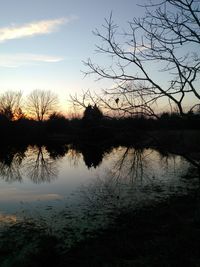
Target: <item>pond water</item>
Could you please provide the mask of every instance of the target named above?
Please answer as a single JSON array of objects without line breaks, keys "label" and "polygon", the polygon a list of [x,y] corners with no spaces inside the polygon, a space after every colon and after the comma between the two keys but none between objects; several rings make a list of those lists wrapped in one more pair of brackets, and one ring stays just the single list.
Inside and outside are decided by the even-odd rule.
[{"label": "pond water", "polygon": [[182,157],[177,155],[163,154],[155,149],[136,149],[132,147],[123,147],[111,148],[104,150],[97,147],[76,149],[71,145],[65,145],[60,147],[36,146],[30,146],[22,148],[11,147],[5,149],[0,152],[0,221],[2,224],[30,217],[37,218],[45,217],[47,222],[51,221],[51,224],[54,230],[64,224],[66,224],[66,220],[77,229],[87,229],[87,231],[101,227],[111,222],[114,217],[122,211],[133,209],[146,205],[152,205],[157,202],[167,198],[174,194],[185,194],[190,190],[197,185],[198,179],[192,181],[187,179],[188,174],[191,168],[190,164]]}]

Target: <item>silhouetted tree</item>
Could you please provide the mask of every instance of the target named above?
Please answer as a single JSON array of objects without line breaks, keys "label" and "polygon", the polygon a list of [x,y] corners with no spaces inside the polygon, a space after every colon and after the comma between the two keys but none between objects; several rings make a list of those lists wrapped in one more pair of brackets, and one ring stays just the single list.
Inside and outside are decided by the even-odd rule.
[{"label": "silhouetted tree", "polygon": [[[156,116],[154,111],[157,104],[164,100],[167,100],[172,111],[177,110],[181,115],[185,114],[184,107],[185,101],[192,96],[198,104],[200,100],[200,90],[197,82],[200,72],[200,57],[199,53],[200,37],[200,10],[199,1],[193,0],[163,0],[149,1],[149,5],[144,6],[146,13],[144,17],[130,21],[128,31],[121,33],[118,26],[114,22],[111,15],[109,19],[105,21],[103,32],[96,30],[95,34],[102,41],[102,45],[97,45],[98,51],[109,56],[112,61],[108,66],[96,64],[89,58],[85,63],[89,70],[86,74],[95,74],[99,79],[104,78],[112,80],[116,85],[111,89],[105,90],[105,94],[98,97],[98,103],[100,102],[106,107],[113,110],[118,110],[125,113],[140,115]],[[164,72],[162,81],[158,78],[160,72]],[[77,102],[77,98],[73,99]],[[90,94],[87,95],[91,98]]]},{"label": "silhouetted tree", "polygon": [[57,95],[56,95],[50,91],[39,90],[35,89],[28,97],[27,102],[27,112],[39,121],[42,121],[55,110],[58,104],[58,100]]},{"label": "silhouetted tree", "polygon": [[61,114],[57,112],[53,112],[49,117],[49,120],[64,120],[65,119],[64,115]]},{"label": "silhouetted tree", "polygon": [[20,92],[8,91],[0,95],[0,113],[10,120],[17,119],[19,118],[19,115],[23,113],[22,110],[21,103],[22,97],[22,93]]},{"label": "silhouetted tree", "polygon": [[49,118],[47,122],[47,127],[48,131],[53,132],[65,132],[69,124],[68,118],[67,120],[62,114],[55,112],[53,113],[49,116]]},{"label": "silhouetted tree", "polygon": [[103,114],[101,110],[98,108],[96,104],[94,106],[88,105],[85,109],[84,113],[83,114],[83,120],[96,122],[102,119],[103,118]]}]

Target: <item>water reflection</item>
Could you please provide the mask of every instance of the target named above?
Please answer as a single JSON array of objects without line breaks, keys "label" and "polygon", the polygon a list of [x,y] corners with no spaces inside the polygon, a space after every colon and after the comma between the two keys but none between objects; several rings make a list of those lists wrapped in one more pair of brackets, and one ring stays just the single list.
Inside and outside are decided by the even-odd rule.
[{"label": "water reflection", "polygon": [[0,152],[0,177],[7,182],[11,183],[12,182],[22,182],[24,177],[25,176],[29,178],[34,183],[38,183],[49,182],[57,177],[58,171],[56,165],[56,161],[58,153],[54,152],[54,159],[51,153],[48,153],[44,146],[38,146],[34,146],[10,147],[2,148]]},{"label": "water reflection", "polygon": [[[166,153],[162,153],[157,150],[149,148],[133,147],[103,148],[93,146],[87,151],[85,146],[64,145],[58,146],[49,145],[41,146],[24,147],[20,152],[16,149],[12,149],[7,153],[2,153],[0,158],[1,164],[8,166],[15,166],[18,173],[25,175],[35,184],[47,183],[47,186],[30,186],[31,191],[24,191],[29,196],[35,196],[40,193],[38,188],[45,188],[41,195],[40,199],[44,206],[43,210],[37,202],[38,208],[35,218],[38,220],[38,225],[41,225],[41,221],[45,222],[46,228],[59,234],[63,237],[69,246],[91,234],[98,229],[102,229],[112,222],[121,213],[139,208],[142,206],[152,205],[173,195],[185,194],[199,186],[199,178],[197,169],[185,156]],[[66,192],[70,187],[70,182],[75,180],[77,175],[80,177],[74,191]],[[93,175],[87,184],[83,179],[83,175],[87,176],[90,172]],[[9,175],[6,181],[16,181],[14,176]],[[57,182],[50,186],[49,182],[57,177]],[[0,173],[1,177],[5,180],[5,171]],[[63,171],[64,175],[63,181],[59,172]],[[24,188],[22,188],[19,195],[21,199]],[[63,169],[58,167],[60,162],[62,162]],[[32,213],[32,209],[28,206],[28,211]],[[0,217],[5,220],[9,217]],[[75,173],[73,177],[72,168]],[[96,157],[92,158],[96,152]],[[198,156],[195,161],[199,161]],[[68,196],[64,199],[63,195]],[[27,213],[25,219],[27,219]]]},{"label": "water reflection", "polygon": [[6,147],[1,149],[0,154],[0,177],[6,181],[7,182],[11,182],[16,181],[21,182],[22,180],[22,176],[20,168],[23,160],[25,157],[25,155],[26,147],[21,146],[23,147]]},{"label": "water reflection", "polygon": [[67,154],[69,149],[69,145],[65,144],[61,144],[51,143],[47,145],[45,145],[45,148],[49,155],[49,157],[53,159],[54,160],[56,160],[63,157]]},{"label": "water reflection", "polygon": [[[179,168],[180,162],[181,160],[183,166],[187,166],[186,162],[188,162],[197,169],[200,169],[200,164],[199,155],[195,154],[179,155],[171,154],[158,150],[156,153],[155,149],[145,149],[141,147],[137,148],[131,147],[121,147],[115,148],[96,145],[91,146],[68,144],[47,144],[49,145],[19,146],[1,148],[0,155],[0,177],[7,182],[22,182],[24,174],[34,183],[39,183],[50,182],[56,179],[59,173],[58,166],[60,159],[66,157],[66,160],[73,166],[77,168],[84,162],[88,169],[100,167],[104,158],[105,162],[107,156],[109,160],[112,158],[112,166],[109,168],[107,176],[112,177],[116,182],[121,183],[120,180],[122,176],[124,183],[128,178],[131,183],[139,182],[144,183],[148,180],[150,184],[154,181],[155,175],[162,176],[162,170],[172,172]],[[178,169],[178,173],[182,172]],[[156,174],[154,173],[156,169]]]},{"label": "water reflection", "polygon": [[25,174],[33,183],[39,183],[50,182],[53,180],[55,180],[58,175],[58,171],[57,164],[59,160],[67,156],[67,160],[75,167],[77,167],[84,162],[88,169],[97,167],[101,165],[103,158],[105,154],[111,151],[112,147],[106,148],[103,146],[94,145],[92,146],[87,146],[82,144],[77,145],[71,144],[48,144],[44,145],[25,146],[19,147],[11,147],[1,148],[0,155],[0,177],[7,182],[22,182],[23,178]]},{"label": "water reflection", "polygon": [[50,182],[57,177],[58,169],[57,171],[56,160],[52,159],[51,158],[44,147],[42,146],[35,146],[28,149],[26,156],[27,157],[25,165],[27,176],[35,183],[39,183]]},{"label": "water reflection", "polygon": [[82,144],[75,144],[77,145],[72,145],[71,148],[76,154],[81,154],[83,158],[83,160],[88,169],[93,168],[100,166],[104,157],[104,155],[112,150],[112,147],[106,147],[102,144],[98,145],[99,144],[94,145]]},{"label": "water reflection", "polygon": [[[81,240],[93,235],[96,231],[100,231],[113,223],[119,215],[146,206],[153,205],[174,195],[186,194],[195,188],[198,188],[199,177],[188,162],[184,158],[180,156],[169,154],[161,154],[157,151],[152,149],[136,149],[132,147],[118,147],[105,157],[104,167],[95,178],[94,176],[89,184],[80,186],[78,190],[63,203],[64,207],[44,206],[44,210],[40,212],[41,216],[37,216],[39,225],[42,218],[46,225],[46,229],[50,228],[53,233],[62,237],[65,243],[68,247]],[[74,155],[73,150],[69,149],[67,154],[72,160],[75,155],[75,161],[77,162],[76,152]],[[188,174],[193,180],[187,180]],[[73,198],[79,200],[74,202]]]},{"label": "water reflection", "polygon": [[104,219],[107,213],[118,213],[125,209],[137,208],[139,206],[149,204],[176,194],[185,194],[195,186],[191,181],[187,182],[183,177],[187,174],[189,165],[184,158],[180,156],[170,155],[162,155],[157,151],[150,149],[135,149],[130,147],[128,148],[121,148],[116,151],[114,159],[110,167],[107,168],[103,174],[92,181],[89,186],[82,187],[81,192],[83,199],[83,201],[90,211],[104,213]]},{"label": "water reflection", "polygon": [[134,180],[138,179],[142,180],[143,178],[144,173],[144,169],[146,162],[147,156],[145,152],[144,154],[144,149],[140,148],[139,149],[135,149],[131,147],[126,147],[128,148],[120,148],[117,154],[119,154],[118,155],[111,168],[110,171],[115,178],[116,180],[123,176],[125,180],[127,178],[131,181],[129,182],[134,182]]},{"label": "water reflection", "polygon": [[17,216],[15,215],[8,215],[0,214],[0,223],[13,223],[17,222]]}]

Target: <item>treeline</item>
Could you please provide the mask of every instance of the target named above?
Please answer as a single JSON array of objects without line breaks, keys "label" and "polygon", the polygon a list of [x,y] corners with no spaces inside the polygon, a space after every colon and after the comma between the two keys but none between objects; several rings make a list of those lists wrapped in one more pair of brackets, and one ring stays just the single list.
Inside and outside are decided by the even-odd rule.
[{"label": "treeline", "polygon": [[107,140],[115,138],[131,138],[138,134],[142,131],[163,130],[169,129],[173,130],[192,129],[200,129],[200,115],[198,114],[189,113],[183,117],[175,113],[171,114],[167,113],[162,113],[158,119],[141,117],[128,117],[120,118],[112,117],[112,118],[104,116],[101,110],[96,105],[92,106],[89,105],[84,112],[82,118],[77,118],[69,119],[59,113],[54,112],[45,120],[39,120],[21,117],[19,119],[11,120],[4,114],[0,114],[0,137],[3,142],[7,140],[10,141],[34,142],[47,140],[57,142],[73,142],[81,140],[86,142],[92,140]]}]

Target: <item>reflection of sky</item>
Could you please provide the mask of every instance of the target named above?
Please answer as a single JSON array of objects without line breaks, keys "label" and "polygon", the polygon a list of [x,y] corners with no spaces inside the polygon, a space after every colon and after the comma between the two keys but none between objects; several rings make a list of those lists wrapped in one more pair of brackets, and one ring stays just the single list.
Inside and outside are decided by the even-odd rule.
[{"label": "reflection of sky", "polygon": [[[25,154],[31,156],[23,160],[22,165],[22,182],[7,182],[3,179],[0,179],[0,210],[5,213],[16,210],[20,207],[20,203],[34,203],[37,205],[39,200],[40,203],[61,202],[68,199],[79,191],[82,186],[86,187],[92,184],[93,188],[98,188],[100,194],[110,188],[113,193],[116,192],[118,201],[121,193],[124,194],[123,198],[127,200],[130,192],[133,198],[141,197],[145,199],[145,195],[149,194],[149,198],[154,196],[148,193],[155,189],[160,192],[155,193],[161,195],[163,190],[168,194],[169,190],[177,191],[185,184],[180,182],[180,176],[187,171],[188,165],[180,156],[163,157],[157,152],[151,149],[147,149],[138,152],[133,149],[122,148],[115,149],[104,157],[102,164],[96,169],[88,169],[85,165],[82,156],[78,155],[78,161],[72,150],[62,158],[56,160],[55,163],[58,171],[56,179],[52,179],[38,183],[34,183],[30,178],[26,169],[26,162],[30,167],[30,159],[36,158],[37,150],[30,150]],[[45,160],[49,160],[48,155],[43,148]],[[98,176],[99,177],[96,185],[95,182]],[[134,187],[130,188],[131,184]]]},{"label": "reflection of sky", "polygon": [[[67,155],[63,158],[54,162],[58,171],[57,177],[51,177],[46,181],[41,181],[38,183],[34,183],[35,180],[31,180],[29,176],[30,172],[30,165],[32,166],[37,158],[37,149],[28,148],[30,149],[26,153],[27,158],[24,159],[21,166],[22,181],[18,182],[17,181],[13,181],[6,182],[5,176],[0,178],[0,209],[6,211],[7,208],[16,207],[20,202],[49,201],[59,200],[64,198],[70,195],[73,190],[74,190],[83,183],[86,183],[90,178],[94,176],[94,170],[88,170],[84,163],[82,159],[83,158],[79,159],[78,165],[73,163],[73,159]],[[47,162],[52,161],[46,152],[43,147],[44,157]]]},{"label": "reflection of sky", "polygon": [[23,188],[22,188],[10,187],[12,188],[7,188],[2,192],[1,193],[0,200],[1,202],[26,201],[45,200],[50,200],[61,199],[62,197],[62,196],[58,194],[48,193],[43,193],[37,190],[25,190],[24,192]]},{"label": "reflection of sky", "polygon": [[[63,157],[57,158],[54,162],[58,171],[56,179],[52,179],[38,183],[34,183],[35,180],[31,180],[26,169],[26,162],[29,168],[37,157],[38,153],[36,146],[33,150],[30,146],[22,163],[22,178],[21,182],[6,182],[6,180],[0,178],[0,230],[5,225],[17,222],[26,222],[30,220],[40,227],[43,225],[44,231],[52,233],[58,236],[62,235],[68,247],[69,247],[79,240],[92,236],[114,222],[116,217],[120,214],[133,209],[151,205],[172,195],[183,194],[187,193],[187,185],[192,186],[192,179],[187,180],[181,177],[188,174],[188,164],[182,157],[174,155],[162,156],[159,152],[152,149],[137,149],[121,147],[113,149],[110,154],[107,153],[99,167],[88,169],[83,160],[83,157],[80,152],[76,156],[76,151],[71,149],[66,151],[69,152]],[[51,160],[46,150],[42,148],[43,155],[39,159]]]},{"label": "reflection of sky", "polygon": [[7,215],[1,214],[1,211],[0,213],[0,223],[9,223],[16,222],[17,221],[17,217],[14,215]]}]

